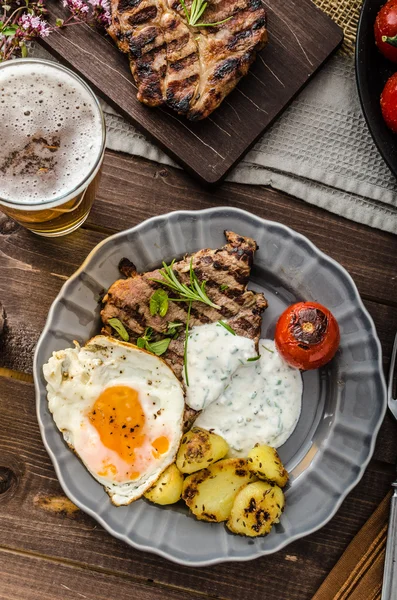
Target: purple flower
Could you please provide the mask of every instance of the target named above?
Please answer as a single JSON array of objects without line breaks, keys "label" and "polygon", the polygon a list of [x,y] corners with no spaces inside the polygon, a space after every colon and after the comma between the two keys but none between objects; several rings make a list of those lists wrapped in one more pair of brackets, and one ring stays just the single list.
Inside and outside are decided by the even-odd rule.
[{"label": "purple flower", "polygon": [[21,28],[18,32],[18,37],[30,38],[35,37],[39,37],[43,38],[48,36],[50,33],[50,28],[47,22],[40,17],[33,14],[25,14],[19,19],[18,24]]},{"label": "purple flower", "polygon": [[89,8],[87,4],[82,0],[63,0],[63,5],[64,7],[68,7],[73,16],[84,17],[86,16],[89,11]]},{"label": "purple flower", "polygon": [[93,10],[93,16],[95,20],[105,27],[110,25],[111,21],[110,6],[109,0],[87,0],[91,6]]}]

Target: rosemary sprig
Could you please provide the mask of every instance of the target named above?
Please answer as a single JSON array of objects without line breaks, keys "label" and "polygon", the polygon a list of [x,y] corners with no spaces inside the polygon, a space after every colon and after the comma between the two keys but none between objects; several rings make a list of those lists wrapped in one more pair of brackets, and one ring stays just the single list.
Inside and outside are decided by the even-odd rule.
[{"label": "rosemary sprig", "polygon": [[232,18],[232,16],[217,22],[211,23],[206,23],[198,22],[202,16],[208,6],[208,2],[204,0],[193,0],[189,11],[184,0],[179,0],[185,14],[188,24],[193,27],[210,27],[219,25],[224,23]]},{"label": "rosemary sprig", "polygon": [[201,302],[211,307],[219,310],[220,306],[212,302],[207,295],[205,287],[206,281],[200,283],[193,269],[193,260],[190,261],[190,284],[184,284],[179,280],[173,269],[175,258],[169,266],[163,261],[163,269],[159,270],[163,279],[152,279],[156,282],[169,288],[178,293],[181,298],[169,298],[173,301],[182,301],[189,302],[196,301]]},{"label": "rosemary sprig", "polygon": [[186,385],[189,386],[187,363],[187,358],[188,336],[191,310],[193,301],[201,302],[215,309],[220,309],[221,307],[210,300],[205,290],[206,280],[200,283],[193,269],[193,258],[190,262],[190,284],[183,284],[178,278],[173,269],[175,258],[169,266],[163,261],[163,267],[160,271],[161,279],[152,279],[156,282],[171,289],[179,294],[180,298],[169,298],[174,302],[183,301],[188,303],[188,308],[185,332],[184,359],[184,369]]}]

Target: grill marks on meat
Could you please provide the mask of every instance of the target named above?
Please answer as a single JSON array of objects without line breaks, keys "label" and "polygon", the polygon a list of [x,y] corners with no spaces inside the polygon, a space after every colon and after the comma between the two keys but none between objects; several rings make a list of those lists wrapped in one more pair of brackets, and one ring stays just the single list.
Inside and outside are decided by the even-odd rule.
[{"label": "grill marks on meat", "polygon": [[[239,236],[231,231],[225,231],[227,245],[217,250],[203,249],[174,264],[174,269],[181,281],[189,283],[190,260],[193,259],[193,268],[199,280],[207,281],[207,292],[212,301],[220,306],[220,310],[211,307],[199,302],[193,302],[189,326],[215,322],[221,319],[227,319],[237,334],[259,341],[261,324],[261,315],[267,306],[267,302],[263,295],[246,289],[248,283],[254,255],[257,248],[256,242],[250,238]],[[118,318],[126,328],[133,343],[144,333],[146,327],[152,327],[155,334],[153,339],[162,339],[170,321],[186,324],[188,303],[170,301],[166,317],[152,316],[148,305],[154,290],[162,286],[152,280],[161,278],[159,270],[141,274],[137,273],[132,263],[123,259],[119,267],[128,278],[116,281],[109,289],[103,300],[104,305],[101,315],[104,326],[103,333],[116,334],[107,323],[112,316]],[[167,352],[162,356],[181,380],[182,376],[184,345],[184,330],[181,326],[179,336],[171,341]]]},{"label": "grill marks on meat", "polygon": [[[202,18],[207,22],[216,22],[232,17],[227,22],[217,26],[197,28],[188,25],[179,0],[111,0],[112,21],[108,31],[122,52],[128,53],[131,70],[138,88],[137,96],[140,101],[151,106],[166,105],[193,120],[203,119],[213,111],[246,73],[255,58],[256,54],[267,43],[266,13],[261,0],[211,0]],[[191,0],[185,2],[190,7]]]},{"label": "grill marks on meat", "polygon": [[211,22],[221,21],[233,14],[233,18],[216,28],[204,28],[200,32],[198,43],[200,60],[202,68],[197,94],[188,115],[190,120],[199,120],[208,116],[234,88],[242,77],[247,74],[250,67],[255,59],[257,51],[263,48],[267,42],[266,19],[266,14],[260,0],[211,0],[206,13],[206,21]]},{"label": "grill marks on meat", "polygon": [[199,76],[199,63],[196,42],[186,23],[177,11],[171,11],[166,0],[111,0],[112,22],[108,32],[122,51],[129,54],[131,70],[138,88],[137,96],[140,101],[151,106],[166,104],[179,112],[187,112],[191,100],[196,92]]}]

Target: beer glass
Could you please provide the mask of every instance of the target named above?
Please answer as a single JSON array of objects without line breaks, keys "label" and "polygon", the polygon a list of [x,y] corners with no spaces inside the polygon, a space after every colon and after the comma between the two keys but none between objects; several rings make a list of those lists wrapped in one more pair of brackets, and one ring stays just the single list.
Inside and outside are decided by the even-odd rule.
[{"label": "beer glass", "polygon": [[70,70],[56,63],[40,59],[17,59],[0,64],[0,210],[34,233],[44,236],[52,237],[64,235],[77,229],[87,218],[97,192],[104,153],[106,132],[103,114],[97,98],[84,81]]}]

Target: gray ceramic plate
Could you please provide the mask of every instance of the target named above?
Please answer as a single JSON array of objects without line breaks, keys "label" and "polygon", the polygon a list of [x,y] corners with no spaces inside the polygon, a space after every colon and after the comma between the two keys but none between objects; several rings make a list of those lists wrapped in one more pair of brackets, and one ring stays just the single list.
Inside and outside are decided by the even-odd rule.
[{"label": "gray ceramic plate", "polygon": [[[108,238],[94,249],[80,268],[65,284],[52,306],[35,354],[34,368],[38,418],[43,439],[64,491],[75,504],[92,516],[113,535],[137,548],[153,552],[182,564],[197,566],[232,560],[247,560],[277,551],[291,542],[318,529],[331,519],[348,493],[360,479],[373,452],[375,440],[386,410],[386,391],[382,372],[381,349],[372,320],[363,305],[352,279],[340,265],[322,253],[308,240],[290,229],[274,222],[265,221],[246,212],[232,208],[216,208],[202,211],[176,212],[150,219],[135,227]],[[303,410],[295,432],[279,452],[291,475],[291,485],[287,492],[287,506],[281,521],[268,537],[252,540],[230,534],[223,524],[212,524],[195,521],[182,504],[166,508],[157,507],[141,499],[127,507],[114,507],[100,485],[94,480],[64,443],[48,411],[42,367],[53,351],[72,345],[74,339],[83,342],[98,332],[100,325],[97,295],[119,277],[118,266],[120,258],[129,257],[141,271],[147,270],[181,255],[205,247],[215,248],[224,244],[224,228],[253,237],[259,245],[251,280],[251,288],[264,292],[270,303],[263,320],[263,336],[272,336],[277,318],[286,306],[298,300],[316,300],[330,308],[340,324],[341,345],[336,357],[326,368],[304,374]]]}]

